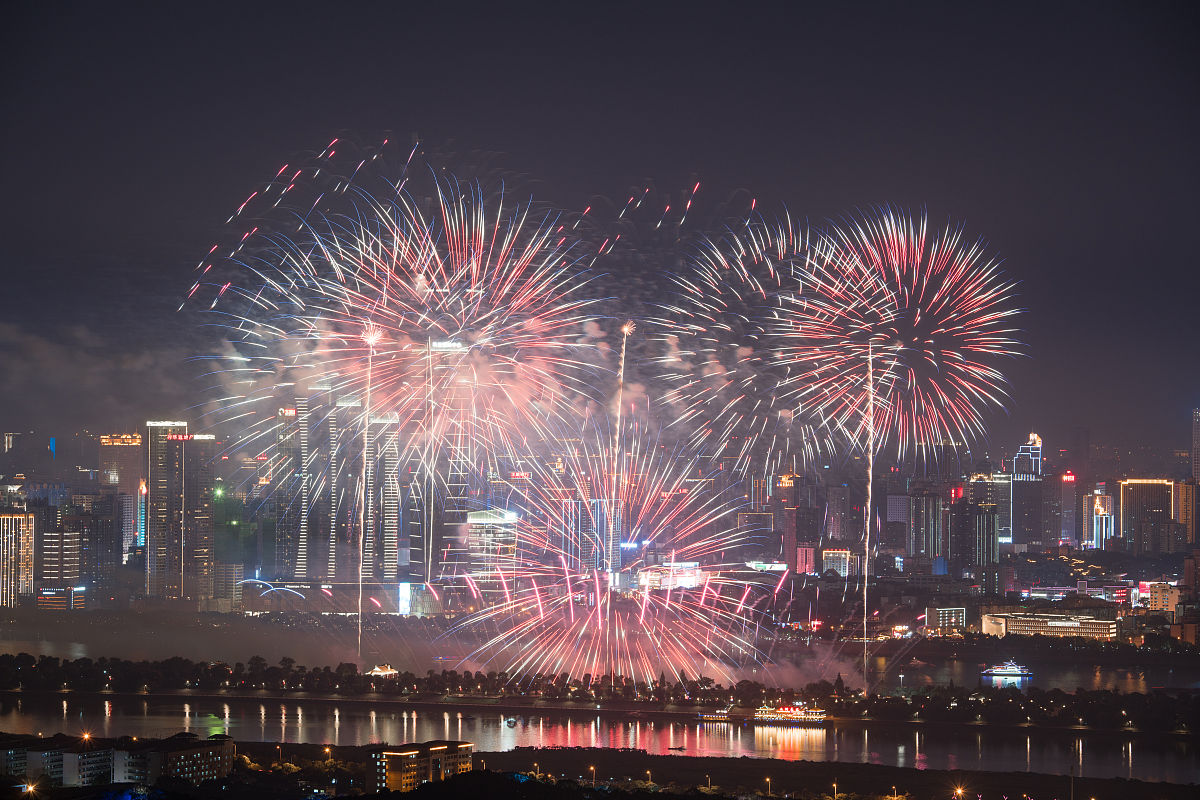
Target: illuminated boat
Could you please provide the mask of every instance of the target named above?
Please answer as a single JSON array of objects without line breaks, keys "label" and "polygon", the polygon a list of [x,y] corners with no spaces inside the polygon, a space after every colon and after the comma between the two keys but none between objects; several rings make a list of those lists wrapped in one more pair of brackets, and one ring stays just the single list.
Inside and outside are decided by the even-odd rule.
[{"label": "illuminated boat", "polygon": [[1012,679],[1027,678],[1032,676],[1032,671],[1012,660],[1010,660],[1002,664],[990,667],[981,672],[983,677]]},{"label": "illuminated boat", "polygon": [[706,711],[698,713],[698,718],[703,721],[710,722],[727,722],[731,720],[732,706],[728,706],[722,709],[711,711]]},{"label": "illuminated boat", "polygon": [[789,706],[783,706],[771,707],[764,704],[755,711],[753,721],[757,723],[767,723],[814,724],[824,722],[827,713],[822,709],[808,706],[804,704]]}]

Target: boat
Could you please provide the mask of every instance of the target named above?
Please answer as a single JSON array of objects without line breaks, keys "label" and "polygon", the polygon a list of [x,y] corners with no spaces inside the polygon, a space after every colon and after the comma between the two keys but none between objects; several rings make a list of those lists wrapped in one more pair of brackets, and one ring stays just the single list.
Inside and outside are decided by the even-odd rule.
[{"label": "boat", "polygon": [[686,750],[686,746],[670,746],[666,749],[673,751],[682,751]]},{"label": "boat", "polygon": [[753,721],[757,723],[768,723],[815,724],[824,722],[827,713],[822,709],[811,707],[805,704],[772,707],[765,704],[754,711]]},{"label": "boat", "polygon": [[698,713],[698,717],[701,721],[712,722],[728,722],[731,718],[732,706],[728,706],[724,708],[712,711],[706,711]]},{"label": "boat", "polygon": [[1010,660],[1002,664],[993,666],[983,670],[980,674],[985,677],[994,678],[1016,679],[1033,677],[1032,671],[1012,660]]}]

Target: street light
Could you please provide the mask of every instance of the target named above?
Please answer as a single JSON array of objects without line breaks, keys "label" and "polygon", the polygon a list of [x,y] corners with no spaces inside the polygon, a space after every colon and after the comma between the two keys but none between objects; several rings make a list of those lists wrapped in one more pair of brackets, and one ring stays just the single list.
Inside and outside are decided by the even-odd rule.
[{"label": "street light", "polygon": [[708,774],[706,774],[707,788],[711,789],[712,787],[711,780],[711,776]]},{"label": "street light", "polygon": [[277,745],[278,761],[278,763],[282,764],[282,754],[281,745]]},{"label": "street light", "polygon": [[327,762],[331,760],[331,748],[329,747],[325,747],[324,752],[326,756],[326,760]]},{"label": "street light", "polygon": [[540,778],[540,774],[538,761],[533,763],[534,768],[535,778]]},{"label": "street light", "polygon": [[646,770],[647,780],[648,783],[653,783],[652,777],[651,770]]},{"label": "street light", "polygon": [[956,787],[954,794],[956,799],[958,800],[962,797],[963,789],[962,787]]},{"label": "street light", "polygon": [[837,783],[836,779],[833,783],[833,796],[834,800],[836,800],[838,792],[837,789]]},{"label": "street light", "polygon": [[771,780],[770,776],[765,778],[767,785],[767,796],[770,797],[772,796],[771,784]]},{"label": "street light", "polygon": [[592,786],[594,789],[596,782],[596,769],[594,765],[591,765],[589,768],[591,772],[592,782]]}]

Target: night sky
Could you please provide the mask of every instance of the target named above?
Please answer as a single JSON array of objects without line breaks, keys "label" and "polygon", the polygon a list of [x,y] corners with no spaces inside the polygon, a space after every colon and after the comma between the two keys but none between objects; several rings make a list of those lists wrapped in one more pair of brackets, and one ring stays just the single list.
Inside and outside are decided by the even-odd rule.
[{"label": "night sky", "polygon": [[201,346],[194,325],[174,312],[193,279],[192,270],[234,208],[297,151],[321,149],[335,134],[411,136],[446,147],[495,151],[502,166],[538,178],[541,199],[578,209],[595,194],[621,196],[635,183],[685,186],[695,175],[715,197],[746,188],[765,206],[815,221],[881,202],[928,209],[932,221],[962,220],[971,234],[984,236],[1020,284],[1029,359],[1008,365],[1013,387],[1012,416],[993,419],[993,442],[1011,448],[1034,429],[1056,450],[1073,424],[1090,425],[1093,441],[1187,447],[1190,408],[1200,405],[1200,273],[1197,269],[1198,27],[1191,3],[1063,4],[815,4],[496,4],[488,10],[445,4],[25,4],[7,11],[0,49],[4,118],[0,312],[0,429],[111,429],[182,410],[197,396],[184,364]]}]

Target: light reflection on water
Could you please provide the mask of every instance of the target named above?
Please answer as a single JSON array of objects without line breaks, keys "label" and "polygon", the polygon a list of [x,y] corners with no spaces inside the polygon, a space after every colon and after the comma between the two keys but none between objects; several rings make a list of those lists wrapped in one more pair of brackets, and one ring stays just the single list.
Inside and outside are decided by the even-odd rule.
[{"label": "light reflection on water", "polygon": [[111,699],[26,697],[0,694],[0,730],[17,733],[87,733],[107,737],[123,736],[162,737],[185,729],[204,736],[219,733],[249,740],[357,745],[384,741],[395,743],[443,738],[474,740],[479,751],[503,751],[522,746],[638,748],[650,753],[864,763],[932,769],[977,769],[1065,774],[1073,764],[1076,775],[1200,782],[1200,749],[1194,741],[1171,738],[1128,739],[1103,733],[1047,732],[1026,728],[883,725],[866,727],[831,724],[821,727],[761,726],[593,715],[573,712],[511,714],[488,710],[409,710],[385,703],[227,699],[115,696]]}]

